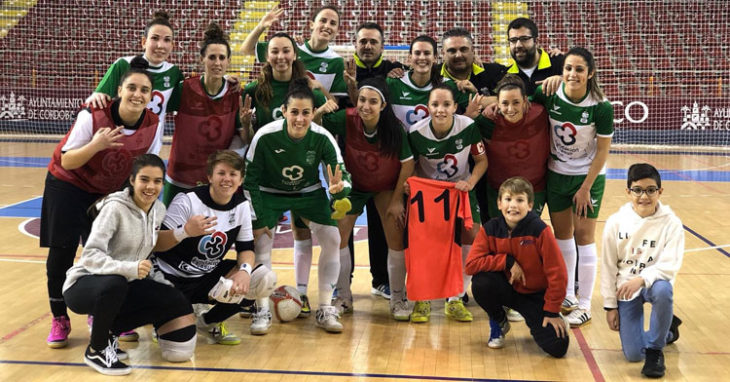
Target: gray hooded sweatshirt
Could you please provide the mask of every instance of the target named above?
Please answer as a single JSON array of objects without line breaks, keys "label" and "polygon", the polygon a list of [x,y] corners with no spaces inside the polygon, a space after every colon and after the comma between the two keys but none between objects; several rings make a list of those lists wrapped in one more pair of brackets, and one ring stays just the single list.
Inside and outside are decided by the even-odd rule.
[{"label": "gray hooded sweatshirt", "polygon": [[[131,281],[138,279],[138,262],[147,259],[156,242],[159,229],[164,218],[166,209],[160,201],[155,201],[147,214],[135,204],[127,189],[110,194],[98,203],[97,207],[100,211],[93,223],[90,235],[84,248],[79,261],[67,271],[66,278],[63,288],[64,292],[68,289],[80,278],[86,275],[120,275]],[[159,272],[155,272],[154,267],[147,277],[164,284],[173,285]]]}]

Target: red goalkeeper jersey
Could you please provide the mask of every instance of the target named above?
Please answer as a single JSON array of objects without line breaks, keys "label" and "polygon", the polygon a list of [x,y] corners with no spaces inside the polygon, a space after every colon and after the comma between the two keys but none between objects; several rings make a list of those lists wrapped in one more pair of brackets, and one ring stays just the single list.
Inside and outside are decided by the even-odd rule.
[{"label": "red goalkeeper jersey", "polygon": [[461,294],[463,287],[463,268],[461,250],[461,230],[473,227],[468,193],[454,189],[455,183],[415,177],[407,179],[410,189],[406,230],[405,256],[407,273],[407,293],[410,300],[418,301],[444,298]]}]

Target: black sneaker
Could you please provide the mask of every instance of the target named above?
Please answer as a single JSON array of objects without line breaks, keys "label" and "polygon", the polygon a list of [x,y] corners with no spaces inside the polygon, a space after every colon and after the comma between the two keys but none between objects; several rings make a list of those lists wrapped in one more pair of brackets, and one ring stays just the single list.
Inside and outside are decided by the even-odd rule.
[{"label": "black sneaker", "polygon": [[242,318],[250,318],[254,315],[253,314],[257,312],[257,309],[255,303],[248,306],[242,306],[239,312],[239,316]]},{"label": "black sneaker", "polygon": [[86,350],[84,357],[84,362],[89,366],[93,368],[97,371],[105,375],[126,375],[131,372],[131,368],[119,360],[111,343],[102,351],[98,352],[94,351],[89,345]]},{"label": "black sneaker", "polygon": [[682,324],[682,320],[675,315],[674,315],[672,319],[672,321],[670,325],[669,331],[672,335],[671,339],[667,341],[667,345],[671,344],[675,342],[679,339],[680,333],[679,335],[678,327]]},{"label": "black sneaker", "polygon": [[645,362],[641,372],[645,376],[651,378],[660,378],[664,376],[665,372],[665,365],[663,351],[654,349],[648,348],[645,350],[646,355]]},{"label": "black sneaker", "polygon": [[109,340],[119,360],[125,360],[129,358],[128,353],[121,349],[120,350],[119,343],[119,337],[115,335],[111,335]]}]

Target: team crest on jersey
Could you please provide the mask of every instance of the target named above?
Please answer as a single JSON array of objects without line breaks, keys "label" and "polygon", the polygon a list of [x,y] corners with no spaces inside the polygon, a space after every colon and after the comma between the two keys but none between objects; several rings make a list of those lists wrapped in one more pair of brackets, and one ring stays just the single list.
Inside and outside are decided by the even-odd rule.
[{"label": "team crest on jersey", "polygon": [[309,165],[310,165],[314,164],[315,160],[316,152],[311,150],[310,150],[306,152],[305,158],[305,162]]},{"label": "team crest on jersey", "polygon": [[224,232],[217,231],[213,233],[205,236],[201,238],[198,244],[198,252],[202,255],[209,259],[217,259],[221,257],[225,254],[225,250],[227,242],[227,234]]},{"label": "team crest on jersey", "polygon": [[406,116],[406,121],[410,126],[421,120],[429,117],[429,113],[428,108],[424,105],[420,104],[415,106],[413,110],[407,111]]},{"label": "team crest on jersey", "polygon": [[455,140],[456,149],[458,150],[462,150],[463,148],[463,139],[460,138]]},{"label": "team crest on jersey", "polygon": [[282,170],[282,176],[286,178],[287,178],[293,182],[298,180],[302,178],[303,176],[303,172],[304,172],[303,168],[297,165],[293,165],[289,167],[284,167]]},{"label": "team crest on jersey", "polygon": [[581,116],[580,122],[584,124],[587,124],[588,122],[589,113],[588,112],[584,110]]},{"label": "team crest on jersey", "polygon": [[162,85],[166,88],[167,88],[171,87],[170,82],[170,76],[164,76],[163,79],[164,84]]},{"label": "team crest on jersey", "polygon": [[576,141],[577,130],[571,123],[566,122],[562,125],[558,125],[554,126],[554,130],[556,135],[561,141],[564,145],[568,146],[573,145]]},{"label": "team crest on jersey", "polygon": [[328,66],[328,62],[321,62],[319,69],[320,72],[325,73],[327,72]]},{"label": "team crest on jersey", "polygon": [[282,109],[281,107],[277,107],[272,110],[272,112],[271,116],[273,120],[278,120],[283,119],[283,114]]}]

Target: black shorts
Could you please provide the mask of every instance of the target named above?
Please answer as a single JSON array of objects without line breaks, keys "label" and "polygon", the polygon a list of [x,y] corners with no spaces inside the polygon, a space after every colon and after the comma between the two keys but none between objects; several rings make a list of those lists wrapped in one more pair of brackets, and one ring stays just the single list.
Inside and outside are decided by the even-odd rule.
[{"label": "black shorts", "polygon": [[80,239],[83,244],[87,241],[91,228],[91,220],[86,212],[88,208],[103,195],[85,191],[72,184],[56,178],[49,172],[47,174],[42,202],[40,236],[40,247],[60,247],[65,248],[78,246]]},{"label": "black shorts", "polygon": [[237,266],[237,260],[226,259],[221,261],[216,268],[207,274],[197,278],[186,278],[165,274],[165,278],[172,282],[178,290],[182,291],[191,304],[206,303],[216,303],[208,297],[208,293],[219,280],[221,276],[225,276],[229,271]]}]

